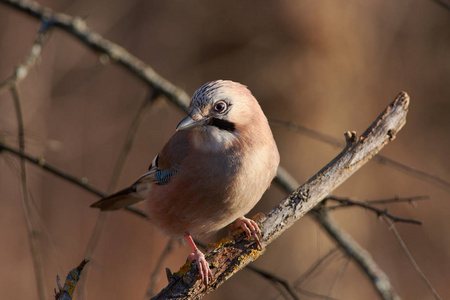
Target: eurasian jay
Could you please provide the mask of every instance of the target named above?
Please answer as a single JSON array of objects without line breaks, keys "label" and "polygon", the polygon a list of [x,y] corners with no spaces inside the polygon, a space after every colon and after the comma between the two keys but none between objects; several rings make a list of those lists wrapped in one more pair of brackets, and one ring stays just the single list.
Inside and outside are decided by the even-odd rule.
[{"label": "eurasian jay", "polygon": [[279,163],[279,153],[266,117],[257,101],[244,85],[232,81],[216,80],[205,84],[194,93],[189,108],[189,115],[179,123],[174,134],[151,163],[148,172],[144,174],[131,186],[91,205],[102,210],[116,210],[143,200],[148,200],[148,213],[153,223],[171,236],[183,236],[193,250],[188,259],[196,261],[200,277],[206,285],[212,274],[204,255],[194,243],[192,236],[202,236],[219,230],[236,220],[235,227],[241,227],[249,239],[253,237],[260,247],[261,233],[256,222],[244,217],[258,202],[276,174]]}]

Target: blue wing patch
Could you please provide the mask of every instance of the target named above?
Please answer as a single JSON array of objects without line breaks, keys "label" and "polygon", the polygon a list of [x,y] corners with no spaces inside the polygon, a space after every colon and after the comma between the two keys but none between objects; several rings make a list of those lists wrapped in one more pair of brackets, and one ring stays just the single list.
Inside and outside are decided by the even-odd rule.
[{"label": "blue wing patch", "polygon": [[155,178],[159,184],[165,184],[169,183],[171,177],[173,177],[177,172],[177,170],[171,170],[173,171],[165,170],[156,170],[154,174]]}]

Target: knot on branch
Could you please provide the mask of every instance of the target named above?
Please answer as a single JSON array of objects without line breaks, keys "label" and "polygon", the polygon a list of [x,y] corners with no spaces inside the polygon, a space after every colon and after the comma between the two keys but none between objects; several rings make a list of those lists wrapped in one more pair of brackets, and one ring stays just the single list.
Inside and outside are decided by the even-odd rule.
[{"label": "knot on branch", "polygon": [[354,145],[355,144],[357,140],[357,136],[355,131],[348,131],[344,133],[345,138],[346,142],[346,147],[350,147]]}]

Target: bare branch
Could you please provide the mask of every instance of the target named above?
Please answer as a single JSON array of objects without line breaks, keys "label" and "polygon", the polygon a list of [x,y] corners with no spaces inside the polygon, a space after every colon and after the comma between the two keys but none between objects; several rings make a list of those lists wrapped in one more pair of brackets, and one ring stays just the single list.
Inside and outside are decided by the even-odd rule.
[{"label": "bare branch", "polygon": [[161,270],[162,269],[166,259],[168,255],[172,252],[175,239],[171,238],[167,242],[166,246],[162,252],[152,273],[149,285],[147,289],[146,296],[148,297],[152,297],[155,293],[155,287],[158,280],[160,276]]},{"label": "bare branch", "polygon": [[346,256],[346,258],[344,262],[341,265],[329,289],[328,296],[327,294],[327,299],[330,298],[330,294],[331,295],[341,279],[344,273],[347,268],[350,261],[350,257],[348,256]]},{"label": "bare branch", "polygon": [[351,256],[361,269],[369,276],[381,298],[387,300],[400,300],[400,297],[396,293],[390,283],[389,279],[385,273],[381,270],[368,252],[362,248],[355,242],[353,240],[350,235],[340,229],[338,224],[330,217],[326,209],[320,207],[314,210],[313,216],[320,221],[323,227],[338,243],[349,256]]},{"label": "bare branch", "polygon": [[[96,195],[100,197],[106,197],[107,195],[94,187],[88,184],[86,178],[80,179],[51,165],[46,162],[44,158],[40,158],[34,157],[20,150],[14,148],[0,141],[0,152],[5,151],[24,159],[29,162],[51,173],[60,178],[78,186],[91,193]],[[141,217],[148,219],[148,215],[141,211],[132,207],[126,207],[125,209]]]},{"label": "bare branch", "polygon": [[35,65],[36,65],[39,60],[43,45],[49,28],[46,23],[47,22],[43,21],[28,55],[25,58],[22,63],[19,64],[15,69],[12,75],[0,84],[0,92],[6,88],[13,88],[13,86],[17,84],[28,75],[30,69]]},{"label": "bare branch", "polygon": [[190,101],[190,97],[186,93],[158,74],[152,68],[120,46],[104,38],[99,34],[88,27],[83,19],[79,17],[73,17],[62,13],[54,12],[51,9],[43,7],[35,1],[5,0],[0,1],[10,6],[41,20],[45,20],[48,26],[58,27],[68,32],[86,45],[99,52],[108,55],[111,60],[117,62],[126,69],[136,75],[150,86],[164,95],[180,108],[186,112]]},{"label": "bare branch", "polygon": [[300,299],[289,282],[285,279],[279,277],[267,271],[261,269],[252,265],[248,265],[246,268],[256,273],[266,279],[273,282],[281,285],[286,291],[292,299],[296,299],[294,300]]},{"label": "bare branch", "polygon": [[[107,194],[111,194],[115,189],[130,151],[138,130],[145,116],[154,100],[158,97],[159,93],[155,89],[149,96],[145,98],[143,102],[131,124],[126,137],[125,142],[117,159],[107,191]],[[91,259],[100,239],[106,220],[107,212],[100,211],[98,215],[94,229],[92,233],[85,251],[84,257],[87,259]],[[80,288],[80,299],[85,299],[85,286],[83,283]],[[85,272],[85,278],[87,279],[89,270],[88,268]],[[136,211],[133,207],[132,209]]]},{"label": "bare branch", "polygon": [[429,196],[425,195],[421,195],[423,196],[404,197],[400,197],[396,196],[393,198],[384,199],[370,200],[369,200],[365,202],[372,205],[381,204],[398,203],[403,202],[407,202],[410,204],[414,204],[414,201],[420,200],[424,200],[429,199]]},{"label": "bare branch", "polygon": [[[20,171],[22,194],[24,209],[25,221],[27,226],[29,245],[34,267],[35,276],[38,292],[39,299],[42,300],[48,299],[48,296],[45,281],[45,273],[43,260],[38,245],[38,240],[37,235],[38,231],[35,226],[32,204],[28,191],[28,186],[26,162],[22,157],[20,160]],[[19,94],[15,81],[10,88],[13,97],[18,127],[19,146],[22,152],[25,150],[24,131],[22,112]]]},{"label": "bare branch", "polygon": [[339,249],[340,248],[336,247],[332,249],[329,252],[319,259],[303,274],[294,282],[294,287],[298,287],[304,283],[305,281],[311,277],[313,273],[321,271],[321,267],[324,266],[326,267],[329,260],[332,260],[339,253],[338,251]]},{"label": "bare branch", "polygon": [[329,196],[324,199],[325,200],[332,200],[341,203],[341,205],[337,206],[329,207],[326,209],[332,210],[338,208],[340,208],[352,206],[356,206],[364,208],[374,212],[379,216],[385,216],[395,222],[411,223],[412,224],[420,225],[423,223],[421,222],[413,219],[409,219],[397,217],[392,215],[385,209],[383,210],[375,207],[367,203],[359,202],[346,197]]},{"label": "bare branch", "polygon": [[[271,211],[265,216],[258,214],[255,219],[261,223],[263,237],[261,243],[264,246],[268,245],[315,206],[328,194],[338,186],[375,155],[390,141],[395,138],[396,134],[405,124],[409,103],[409,96],[403,92],[395,99],[364,133],[361,137],[357,138],[355,133],[346,132],[347,146],[338,156],[309,180],[283,200]],[[242,234],[227,237],[220,242],[209,247],[206,257],[212,267],[213,279],[211,283],[206,289],[206,293],[215,289],[230,277],[264,252],[256,249],[254,242],[249,242]],[[176,273],[172,277],[169,285],[153,299],[159,299],[175,297],[182,299],[192,298],[196,299],[201,298],[204,293],[202,284],[197,278],[197,271],[192,262],[188,262]]]},{"label": "bare branch", "polygon": [[[450,192],[450,182],[447,181],[437,176],[421,170],[412,167],[390,158],[383,155],[379,154],[373,160],[380,164],[384,164],[389,167],[394,168],[405,173],[406,174],[420,179],[431,183]],[[275,119],[270,119],[270,124],[276,126],[282,126],[302,134],[319,141],[323,142],[332,146],[340,148],[344,146],[344,143],[338,139],[334,137],[320,132],[297,123],[291,122]]]},{"label": "bare branch", "polygon": [[408,249],[406,245],[402,239],[394,224],[392,222],[388,217],[383,215],[383,220],[388,224],[389,228],[392,232],[402,248],[414,269],[428,288],[432,293],[435,299],[441,300],[441,298],[428,279],[417,264]]}]

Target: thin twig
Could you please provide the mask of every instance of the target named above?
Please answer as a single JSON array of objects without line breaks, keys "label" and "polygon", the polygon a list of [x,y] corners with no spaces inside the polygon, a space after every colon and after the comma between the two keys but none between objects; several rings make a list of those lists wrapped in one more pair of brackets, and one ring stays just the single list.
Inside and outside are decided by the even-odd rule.
[{"label": "thin twig", "polygon": [[[370,279],[376,290],[384,300],[400,300],[400,297],[396,293],[390,282],[388,277],[376,263],[371,256],[368,251],[361,247],[349,234],[344,231],[334,219],[330,216],[326,210],[319,206],[313,209],[310,214],[326,231],[333,240],[351,257]],[[284,168],[279,168],[277,173],[276,182],[286,191],[294,191],[299,184]]]},{"label": "thin twig", "polygon": [[[425,181],[429,182],[446,190],[446,191],[450,191],[450,182],[447,181],[437,176],[421,170],[412,167],[385,156],[381,154],[379,154],[372,160],[380,164],[384,164],[388,166]],[[316,140],[318,140],[334,147],[340,148],[344,146],[342,142],[334,137],[320,132],[316,130],[308,128],[305,126],[292,122],[275,119],[270,119],[270,124],[276,126],[282,126],[305,135]]]},{"label": "thin twig", "polygon": [[332,259],[339,253],[338,251],[339,249],[340,248],[336,247],[332,249],[329,252],[319,259],[307,270],[296,280],[293,284],[295,288],[299,288],[302,284],[304,284],[306,280],[310,279],[312,276],[316,271],[320,272],[322,266],[327,266],[327,264],[328,260]]},{"label": "thin twig", "polygon": [[247,265],[246,269],[247,269],[251,270],[264,278],[277,283],[281,285],[292,298],[296,300],[300,299],[295,291],[289,282],[285,279],[279,277],[275,275],[270,272],[268,272],[257,267],[252,265]]},{"label": "thin twig", "polygon": [[171,238],[169,238],[166,245],[159,258],[152,272],[150,282],[147,289],[146,296],[147,298],[151,297],[155,294],[155,290],[156,284],[160,277],[161,271],[165,262],[165,261],[170,253],[172,252],[175,239]]},{"label": "thin twig", "polygon": [[429,199],[429,196],[425,195],[421,195],[423,196],[402,197],[396,196],[392,198],[382,199],[370,200],[364,201],[367,203],[372,205],[383,204],[389,204],[394,203],[407,202],[411,204],[418,200],[425,200]]},{"label": "thin twig", "polygon": [[25,78],[28,74],[31,68],[36,65],[40,58],[40,56],[44,43],[46,37],[49,29],[48,24],[44,19],[42,22],[40,28],[37,34],[34,42],[31,48],[29,53],[21,63],[17,65],[12,75],[1,83],[0,84],[0,93],[7,88],[11,88]]},{"label": "thin twig", "polygon": [[396,228],[394,224],[388,217],[383,215],[382,217],[383,219],[387,224],[389,228],[392,232],[403,250],[414,269],[422,280],[426,285],[433,295],[435,299],[441,300],[442,299],[434,288],[431,283],[422,271],[412,256],[407,247]]},{"label": "thin twig", "polygon": [[326,208],[322,205],[314,210],[313,216],[320,221],[323,227],[338,243],[343,249],[357,264],[371,280],[376,290],[382,299],[387,300],[400,300],[400,297],[396,293],[391,284],[388,277],[376,263],[373,259],[369,252],[358,245],[349,234],[340,229],[338,224],[330,217]]},{"label": "thin twig", "polygon": [[129,129],[120,153],[115,165],[112,177],[110,181],[108,189],[108,193],[113,192],[116,187],[126,160],[130,152],[133,143],[136,137],[137,132],[151,106],[156,100],[160,93],[156,90],[153,90],[148,97],[146,97],[137,112],[135,117],[133,119]]},{"label": "thin twig", "polygon": [[246,268],[246,269],[250,270],[263,277],[271,282],[281,285],[283,289],[291,298],[296,299],[300,299],[295,290],[296,289],[302,294],[315,298],[333,300],[338,300],[338,299],[306,290],[299,287],[294,287],[285,279],[275,275],[272,273],[265,270],[259,268],[249,263]]},{"label": "thin twig", "polygon": [[345,260],[341,265],[329,289],[327,298],[328,300],[331,296],[334,290],[338,284],[342,277],[344,273],[347,268],[350,261],[350,257],[348,255]]},{"label": "thin twig", "polygon": [[329,210],[333,210],[338,208],[342,208],[351,206],[355,206],[362,207],[369,210],[375,212],[379,216],[385,216],[391,219],[392,221],[397,222],[409,223],[411,224],[422,225],[422,222],[417,220],[397,217],[392,215],[393,214],[388,213],[387,209],[382,210],[371,205],[367,203],[359,202],[346,197],[328,196],[323,200],[328,200],[337,201],[343,205],[328,207]]},{"label": "thin twig", "polygon": [[[40,300],[44,300],[48,299],[48,295],[45,280],[45,273],[43,260],[38,245],[38,240],[37,236],[38,231],[35,226],[34,217],[31,200],[29,197],[27,178],[26,162],[22,157],[20,160],[20,171],[22,194],[24,209],[25,220],[27,225],[28,237],[31,255],[33,261],[36,284],[37,284],[38,294]],[[14,83],[10,88],[14,103],[16,113],[16,117],[18,125],[18,130],[19,146],[22,152],[25,150],[24,131],[23,119],[19,94],[16,84]]]},{"label": "thin twig", "polygon": [[[78,186],[91,193],[95,195],[103,198],[107,196],[107,194],[102,192],[94,187],[88,184],[87,180],[78,178],[51,165],[46,162],[45,159],[32,156],[24,152],[14,148],[0,141],[0,152],[5,151],[18,156],[60,178]],[[126,207],[125,209],[134,214],[144,218],[148,219],[148,215],[140,210],[132,207]]]},{"label": "thin twig", "polygon": [[[133,120],[127,133],[124,144],[118,157],[113,171],[107,191],[107,194],[111,194],[115,189],[121,174],[127,158],[130,152],[138,130],[146,114],[154,101],[159,94],[155,89],[150,95],[151,96],[145,98],[141,106],[138,110],[136,116]],[[106,220],[107,212],[100,211],[98,217],[97,216],[96,224],[92,233],[85,251],[84,257],[87,259],[91,259],[100,239]],[[84,283],[80,288],[80,299],[86,299],[86,286]],[[86,283],[89,273],[89,268],[87,268],[85,272],[85,281]]]}]

